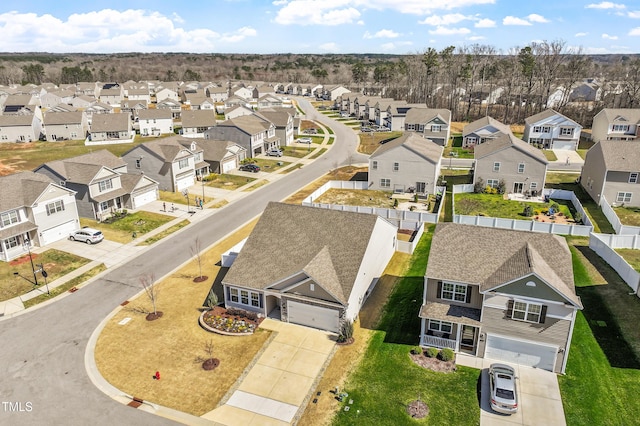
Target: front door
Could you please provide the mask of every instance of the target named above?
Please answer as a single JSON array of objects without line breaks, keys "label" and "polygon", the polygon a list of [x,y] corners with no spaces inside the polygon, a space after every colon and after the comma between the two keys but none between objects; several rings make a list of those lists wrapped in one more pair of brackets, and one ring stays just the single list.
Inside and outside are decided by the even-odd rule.
[{"label": "front door", "polygon": [[515,182],[513,192],[516,193],[522,193],[524,188],[524,183],[520,182]]},{"label": "front door", "polygon": [[426,191],[426,183],[424,182],[416,182],[416,192],[419,193],[425,193]]},{"label": "front door", "polygon": [[477,340],[478,334],[478,328],[473,326],[467,325],[462,325],[461,335],[460,339],[460,351],[473,355],[475,355],[476,351]]}]

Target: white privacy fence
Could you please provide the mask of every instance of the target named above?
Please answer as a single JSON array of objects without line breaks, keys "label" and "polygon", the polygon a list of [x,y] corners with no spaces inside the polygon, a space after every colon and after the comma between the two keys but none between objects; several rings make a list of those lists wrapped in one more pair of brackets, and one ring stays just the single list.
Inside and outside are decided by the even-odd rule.
[{"label": "white privacy fence", "polygon": [[452,208],[454,213],[453,218],[453,222],[463,224],[497,228],[527,231],[568,235],[588,236],[593,229],[593,227],[580,202],[572,191],[549,189],[543,191],[544,196],[554,199],[570,200],[576,209],[582,216],[584,225],[552,223],[553,222],[540,222],[532,220],[524,220],[479,216],[461,215],[455,214],[455,194],[460,193],[468,193],[473,192],[473,184],[465,184],[463,185],[453,185],[453,191]]},{"label": "white privacy fence", "polygon": [[424,223],[421,223],[419,227],[415,232],[411,241],[402,241],[398,239],[396,241],[396,251],[402,252],[404,253],[413,254],[414,251],[424,232]]},{"label": "white privacy fence", "polygon": [[618,234],[630,234],[634,235],[640,234],[640,227],[634,226],[624,225],[622,224],[614,210],[609,204],[604,195],[601,199],[600,207],[604,214],[612,225],[617,235]]},{"label": "white privacy fence", "polygon": [[633,290],[637,295],[640,282],[640,273],[627,263],[623,257],[614,250],[623,248],[634,249],[640,249],[640,235],[623,235],[601,234],[592,233],[590,237],[589,247],[607,262]]}]

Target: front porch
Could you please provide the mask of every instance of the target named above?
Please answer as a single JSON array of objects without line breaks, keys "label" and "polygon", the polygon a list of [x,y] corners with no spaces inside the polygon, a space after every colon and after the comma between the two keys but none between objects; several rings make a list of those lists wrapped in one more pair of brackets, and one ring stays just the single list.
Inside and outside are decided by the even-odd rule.
[{"label": "front porch", "polygon": [[420,347],[450,348],[454,351],[476,356],[481,326],[480,319],[480,310],[463,306],[443,304],[443,303],[429,302],[422,306],[419,316],[422,318],[422,329],[420,341]]}]

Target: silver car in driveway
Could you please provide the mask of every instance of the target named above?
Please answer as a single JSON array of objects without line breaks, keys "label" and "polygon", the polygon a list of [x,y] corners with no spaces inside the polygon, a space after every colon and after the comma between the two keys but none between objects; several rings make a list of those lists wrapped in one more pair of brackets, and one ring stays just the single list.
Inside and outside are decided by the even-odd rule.
[{"label": "silver car in driveway", "polygon": [[74,232],[68,237],[72,241],[79,241],[84,242],[88,244],[93,244],[102,241],[104,237],[101,231],[91,228],[86,227]]},{"label": "silver car in driveway", "polygon": [[515,370],[510,366],[503,364],[496,363],[491,365],[489,369],[490,391],[490,404],[492,409],[498,413],[507,414],[513,414],[517,412],[518,408],[518,401]]}]

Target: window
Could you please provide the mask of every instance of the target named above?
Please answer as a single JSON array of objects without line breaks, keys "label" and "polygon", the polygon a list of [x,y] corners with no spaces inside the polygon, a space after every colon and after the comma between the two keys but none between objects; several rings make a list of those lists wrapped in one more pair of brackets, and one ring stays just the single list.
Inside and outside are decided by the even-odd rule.
[{"label": "window", "polygon": [[113,184],[111,179],[109,179],[107,180],[101,181],[98,183],[99,191],[102,192],[107,191],[105,190],[110,190],[113,188]]},{"label": "window", "polygon": [[640,175],[636,172],[631,172],[629,176],[629,183],[637,183],[638,181],[638,175]]},{"label": "window", "polygon": [[467,145],[476,144],[477,142],[477,138],[475,137],[466,137],[466,143]]},{"label": "window", "polygon": [[525,164],[523,163],[519,163],[518,165],[517,172],[521,174],[522,173],[524,173],[525,169]]},{"label": "window", "polygon": [[241,290],[240,293],[240,299],[241,297],[240,303],[247,305],[249,304],[249,292],[245,290]]},{"label": "window", "polygon": [[389,188],[390,186],[390,179],[387,179],[384,178],[380,179],[380,187],[385,188]]},{"label": "window", "polygon": [[467,285],[460,284],[456,284],[444,282],[442,286],[440,298],[442,299],[454,301],[466,302],[467,294]]},{"label": "window", "polygon": [[550,127],[548,126],[534,126],[533,131],[535,133],[549,133],[550,131]]},{"label": "window", "polygon": [[117,132],[110,131],[106,133],[108,139],[119,139],[121,133]]},{"label": "window", "polygon": [[632,193],[630,192],[619,192],[617,193],[616,202],[622,203],[626,203],[630,202],[632,197]]},{"label": "window", "polygon": [[487,182],[487,186],[493,188],[498,188],[499,184],[499,180],[497,179],[488,179]]},{"label": "window", "polygon": [[612,127],[612,131],[615,132],[627,132],[629,129],[629,125],[613,125]]},{"label": "window", "polygon": [[141,159],[136,159],[135,162],[135,167],[139,169],[141,166]]},{"label": "window", "polygon": [[537,182],[531,182],[530,185],[530,189],[533,190],[537,189]]},{"label": "window", "polygon": [[233,302],[239,302],[239,296],[238,289],[232,288],[229,289],[230,300]]},{"label": "window", "polygon": [[252,292],[251,293],[251,305],[255,307],[260,307],[260,298],[258,293]]},{"label": "window", "polygon": [[435,132],[441,132],[442,130],[442,126],[440,125],[431,125],[431,132],[437,133]]},{"label": "window", "polygon": [[562,127],[560,130],[560,135],[563,136],[572,136],[574,131],[574,129],[569,127]]},{"label": "window", "polygon": [[414,131],[415,129],[415,125],[413,124],[407,124],[407,126],[406,126],[408,131]]},{"label": "window", "polygon": [[376,161],[372,161],[372,170],[377,170],[378,168],[378,162]]},{"label": "window", "polygon": [[393,171],[395,172],[399,171],[399,163],[395,162],[393,165]]},{"label": "window", "polygon": [[0,217],[1,223],[3,227],[8,226],[15,223],[18,223],[19,219],[17,210],[13,210],[13,211],[6,212],[1,214]]},{"label": "window", "polygon": [[494,162],[493,169],[494,172],[499,172],[500,170],[500,162]]},{"label": "window", "polygon": [[99,206],[100,206],[100,211],[103,212],[108,210],[109,206],[108,202],[106,201],[102,202],[101,202]]},{"label": "window", "polygon": [[7,250],[18,246],[18,241],[17,237],[13,236],[15,237],[11,237],[5,240],[5,246]]},{"label": "window", "polygon": [[244,290],[230,287],[228,290],[228,299],[232,302],[254,307],[258,308],[262,308],[262,299],[260,293],[247,290]]},{"label": "window", "polygon": [[64,208],[64,204],[62,200],[59,200],[52,203],[47,204],[46,207],[47,215],[56,214],[54,213],[60,212],[65,210]]},{"label": "window", "polygon": [[452,331],[452,323],[438,320],[429,320],[429,322],[428,329],[432,331],[446,333],[451,333]]},{"label": "window", "polygon": [[520,301],[514,301],[512,311],[512,318],[518,320],[528,322],[539,323],[541,322],[542,308],[541,304],[532,303]]},{"label": "window", "polygon": [[188,167],[189,163],[188,157],[187,159],[183,159],[179,160],[179,161],[178,165],[180,169],[182,169]]}]

